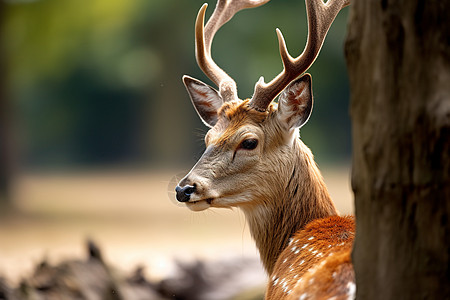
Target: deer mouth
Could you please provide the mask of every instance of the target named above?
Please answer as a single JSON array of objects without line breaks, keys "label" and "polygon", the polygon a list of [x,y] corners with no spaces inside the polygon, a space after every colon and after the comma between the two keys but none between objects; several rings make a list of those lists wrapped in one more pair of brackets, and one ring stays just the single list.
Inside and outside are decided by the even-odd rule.
[{"label": "deer mouth", "polygon": [[204,199],[186,202],[185,203],[188,208],[194,211],[200,211],[204,210],[208,208],[212,205],[214,198],[206,198],[208,199]]},{"label": "deer mouth", "polygon": [[209,199],[204,199],[192,201],[187,202],[190,203],[195,204],[203,201],[204,201],[208,204],[211,205],[214,199],[212,198],[207,198]]}]

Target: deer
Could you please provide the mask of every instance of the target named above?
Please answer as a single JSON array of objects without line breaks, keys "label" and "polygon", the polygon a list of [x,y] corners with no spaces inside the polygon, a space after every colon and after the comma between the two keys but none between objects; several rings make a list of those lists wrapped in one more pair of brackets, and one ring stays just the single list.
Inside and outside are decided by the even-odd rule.
[{"label": "deer", "polygon": [[244,100],[238,99],[236,82],[216,64],[211,55],[211,45],[216,32],[240,10],[261,6],[270,0],[218,0],[215,9],[205,26],[206,3],[200,8],[195,23],[195,38],[196,60],[203,73],[217,86],[218,90],[203,82],[185,75],[183,81],[194,107],[200,118],[209,129],[205,136],[206,149],[198,161],[175,188],[177,201],[184,203],[191,211],[200,211],[212,208],[238,208],[242,210],[249,225],[250,232],[257,246],[263,266],[268,275],[268,281],[265,299],[354,299],[356,289],[351,254],[355,232],[355,221],[353,216],[340,216],[331,198],[311,151],[300,138],[299,130],[308,120],[313,109],[312,76],[306,72],[313,63],[318,55],[330,26],[341,9],[350,4],[348,0],[306,0],[308,31],[306,46],[301,54],[294,58],[289,53],[281,31],[276,29],[283,70],[267,84],[262,76],[256,83],[253,96]]}]

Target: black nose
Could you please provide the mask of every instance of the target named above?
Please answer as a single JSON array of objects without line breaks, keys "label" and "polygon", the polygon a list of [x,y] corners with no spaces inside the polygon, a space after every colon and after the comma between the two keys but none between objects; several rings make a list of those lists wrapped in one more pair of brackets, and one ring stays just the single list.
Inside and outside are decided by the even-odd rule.
[{"label": "black nose", "polygon": [[191,194],[195,193],[196,187],[194,186],[187,185],[183,187],[177,186],[175,189],[176,193],[176,197],[179,202],[186,202],[190,200]]}]

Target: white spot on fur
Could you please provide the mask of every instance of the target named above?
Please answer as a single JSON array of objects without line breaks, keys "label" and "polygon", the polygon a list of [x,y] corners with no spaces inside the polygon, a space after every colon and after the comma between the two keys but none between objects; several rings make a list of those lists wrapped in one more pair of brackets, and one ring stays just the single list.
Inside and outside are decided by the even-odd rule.
[{"label": "white spot on fur", "polygon": [[294,248],[293,246],[291,250],[294,252],[297,248],[295,245]]},{"label": "white spot on fur", "polygon": [[306,260],[302,260],[299,264],[300,265],[302,265],[305,261]]},{"label": "white spot on fur", "polygon": [[294,287],[295,288],[300,284],[303,278],[303,277],[299,279],[296,283]]},{"label": "white spot on fur", "polygon": [[356,287],[355,283],[353,282],[348,282],[346,288],[347,286],[347,298],[348,300],[352,300],[355,299]]},{"label": "white spot on fur", "polygon": [[314,236],[311,236],[311,237],[307,239],[310,240],[314,239]]},{"label": "white spot on fur", "polygon": [[304,249],[310,244],[306,243],[308,244],[304,244],[301,249]]},{"label": "white spot on fur", "polygon": [[303,300],[307,299],[308,295],[307,293],[303,293],[299,298],[299,300]]},{"label": "white spot on fur", "polygon": [[298,248],[294,253],[294,254],[298,254],[300,251]]}]

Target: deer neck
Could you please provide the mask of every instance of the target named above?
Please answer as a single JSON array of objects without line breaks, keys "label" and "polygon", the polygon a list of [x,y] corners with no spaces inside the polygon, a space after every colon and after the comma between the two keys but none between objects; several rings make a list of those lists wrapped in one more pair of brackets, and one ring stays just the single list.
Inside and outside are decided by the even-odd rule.
[{"label": "deer neck", "polygon": [[294,144],[292,155],[284,160],[280,157],[279,168],[268,180],[270,184],[270,190],[263,195],[258,195],[257,205],[249,207],[242,207],[247,219],[251,233],[259,250],[263,264],[267,272],[271,274],[277,258],[287,245],[292,235],[312,220],[338,214],[329,195],[321,174],[316,165],[310,150],[298,139]]}]

